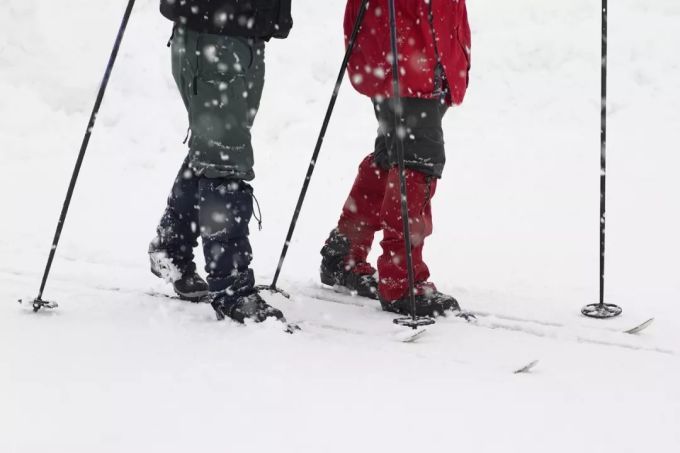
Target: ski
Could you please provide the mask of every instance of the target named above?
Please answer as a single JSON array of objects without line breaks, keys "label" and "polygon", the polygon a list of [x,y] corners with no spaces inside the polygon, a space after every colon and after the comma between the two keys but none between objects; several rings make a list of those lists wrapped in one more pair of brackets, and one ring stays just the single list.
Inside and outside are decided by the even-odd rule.
[{"label": "ski", "polygon": [[207,295],[201,298],[194,300],[180,297],[178,294],[170,294],[160,291],[155,291],[151,290],[146,292],[143,294],[153,297],[160,297],[178,301],[180,301],[194,304],[209,303],[209,299]]},{"label": "ski", "polygon": [[[316,329],[319,329],[351,335],[362,336],[369,336],[386,337],[380,332],[372,332],[351,327],[340,326],[326,323],[322,323],[311,321],[301,321],[302,325],[309,327],[308,331]],[[399,332],[396,334],[387,335],[390,340],[409,344],[414,343],[426,336],[429,331],[426,329],[421,329],[410,332]],[[535,360],[518,368],[510,368],[514,374],[527,373],[531,371],[539,362],[539,360]]]},{"label": "ski", "polygon": [[[574,327],[562,323],[497,314],[481,311],[462,311],[455,316],[474,324],[477,320],[487,321],[495,328],[504,328],[501,324],[512,323],[520,323],[545,328],[565,329]],[[302,295],[330,302],[360,307],[369,307],[372,301],[359,297],[335,288],[320,287],[318,290],[302,291]],[[624,329],[602,326],[598,327],[584,326],[577,326],[583,329],[616,333],[624,333],[630,335],[638,335],[654,324],[655,318],[649,318],[643,322]],[[144,293],[153,297],[164,297],[172,300],[183,301],[178,295],[151,290]],[[204,299],[197,301],[186,301],[192,303],[204,303],[208,300]],[[287,293],[281,294],[288,299],[292,297]],[[45,304],[45,309],[54,307]],[[509,330],[520,330],[513,327]],[[270,289],[265,286],[260,289]]]},{"label": "ski", "polygon": [[634,335],[638,334],[652,325],[655,320],[655,318],[651,318],[637,326],[634,327],[630,329],[624,331],[624,333],[632,335]]},{"label": "ski", "polygon": [[577,327],[589,330],[617,333],[636,334],[640,333],[653,324],[655,318],[648,319],[641,323],[629,328],[617,328],[605,326],[588,326],[584,325],[578,326],[573,326],[562,323],[542,320],[505,315],[481,311],[473,312],[476,317],[481,318],[495,319],[503,321],[516,322],[531,324],[543,327],[548,327],[564,329]]},{"label": "ski", "polygon": [[[463,311],[455,315],[469,322],[473,322],[478,319],[495,319],[505,321],[534,324],[544,327],[564,328],[575,328],[563,323],[524,318],[512,316],[502,315],[481,311]],[[309,292],[308,296],[336,303],[361,307],[365,307],[370,305],[372,301],[356,296],[328,287],[320,287],[319,291]],[[650,327],[654,322],[656,318],[650,318],[641,323],[628,328],[622,329],[602,326],[598,327],[586,326],[578,326],[584,329],[634,335],[638,334]]]},{"label": "ski", "polygon": [[284,320],[280,321],[283,323],[284,327],[284,332],[290,334],[294,334],[302,331],[302,328],[296,323],[288,323],[288,322]]},{"label": "ski", "polygon": [[406,334],[407,335],[400,335],[400,341],[404,343],[414,343],[417,341],[426,334],[427,330],[428,329],[418,329],[420,330],[415,330]]},{"label": "ski", "polygon": [[[353,335],[362,336],[369,336],[375,334],[366,330],[359,329],[352,327],[341,326],[317,321],[301,320],[295,324],[301,332],[303,330],[300,326],[313,328]],[[415,343],[426,335],[428,329],[417,329],[419,330],[400,331],[396,333],[390,333],[386,335],[390,340],[405,343]],[[376,332],[375,336],[384,336],[380,332]]]},{"label": "ski", "polygon": [[539,364],[539,360],[534,360],[528,364],[514,371],[513,374],[519,374],[528,373]]},{"label": "ski", "polygon": [[[668,354],[675,354],[672,350],[651,346],[643,345],[637,342],[631,342],[633,335],[641,332],[650,326],[653,322],[653,318],[628,329],[617,329],[609,327],[573,326],[557,322],[545,321],[473,311],[474,312],[462,312],[456,316],[438,318],[439,323],[446,323],[462,321],[469,325],[494,330],[504,330],[517,332],[538,337],[555,339],[569,337],[574,341],[581,343]],[[326,302],[365,308],[383,312],[377,301],[341,293],[331,288],[322,286],[316,286],[311,288],[297,288],[295,292],[302,296]],[[615,335],[624,335],[616,338]]]}]

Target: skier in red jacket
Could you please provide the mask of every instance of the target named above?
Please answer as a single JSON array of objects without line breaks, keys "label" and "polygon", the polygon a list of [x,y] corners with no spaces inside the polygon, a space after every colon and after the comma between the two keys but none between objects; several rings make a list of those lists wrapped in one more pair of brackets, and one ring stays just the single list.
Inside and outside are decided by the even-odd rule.
[{"label": "skier in red jacket", "polygon": [[[348,68],[351,81],[356,90],[372,99],[379,128],[373,152],[363,159],[337,225],[321,250],[322,260],[320,272],[322,284],[343,288],[361,296],[379,299],[384,310],[404,314],[411,314],[408,280],[401,213],[401,199],[395,137],[388,0],[370,0]],[[440,293],[429,279],[429,270],[422,257],[424,239],[432,233],[431,201],[445,164],[445,152],[441,121],[448,107],[462,102],[468,85],[471,39],[465,0],[395,0],[400,68],[400,86],[402,101],[402,120],[407,191],[418,316],[436,316],[450,310],[460,310],[458,303],[453,297]],[[347,0],[344,25],[346,40],[350,35],[355,25],[362,0]],[[376,270],[366,261],[375,233],[383,230],[382,253],[377,262],[379,280],[375,279]]]}]

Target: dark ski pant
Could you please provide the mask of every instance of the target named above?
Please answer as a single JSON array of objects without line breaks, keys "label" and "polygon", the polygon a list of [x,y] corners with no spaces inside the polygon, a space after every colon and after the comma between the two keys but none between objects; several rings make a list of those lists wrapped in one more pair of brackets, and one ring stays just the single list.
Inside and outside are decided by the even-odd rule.
[{"label": "dark ski pant", "polygon": [[183,273],[195,271],[193,248],[198,245],[197,238],[201,236],[206,265],[207,279],[211,292],[219,292],[230,288],[234,291],[254,286],[254,278],[249,266],[252,259],[252,250],[249,240],[249,222],[253,214],[253,191],[251,186],[241,180],[234,179],[208,178],[196,174],[185,161],[180,169],[167,201],[167,206],[157,229],[157,248],[164,250]]},{"label": "dark ski pant", "polygon": [[207,280],[211,292],[243,290],[254,286],[253,272],[248,268],[252,258],[248,225],[253,213],[253,189],[245,182],[254,179],[254,162],[250,131],[258,109],[264,83],[264,41],[193,32],[177,24],[173,30],[172,49],[172,73],[187,111],[191,135],[188,154],[179,171],[167,201],[167,206],[159,224],[153,247],[157,250],[164,250],[182,273],[195,272],[193,249],[198,245],[197,238],[201,237],[206,264]]},{"label": "dark ski pant", "polygon": [[264,61],[265,41],[195,32],[181,26],[175,26],[172,43],[172,73],[188,114],[191,136],[189,140],[189,165],[196,172],[207,177],[252,180],[255,176],[253,171],[254,159],[250,132],[259,106],[264,84],[265,65]]}]

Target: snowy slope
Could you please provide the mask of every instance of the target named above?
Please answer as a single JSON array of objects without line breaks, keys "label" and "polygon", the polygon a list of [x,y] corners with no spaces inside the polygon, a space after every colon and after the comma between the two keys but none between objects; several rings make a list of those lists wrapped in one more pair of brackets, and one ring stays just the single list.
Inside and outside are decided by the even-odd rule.
[{"label": "snowy slope", "polygon": [[[473,82],[464,106],[449,113],[445,121],[449,161],[434,203],[435,231],[425,250],[436,283],[470,309],[494,313],[495,329],[470,326],[451,320],[439,322],[419,344],[398,343],[390,317],[375,309],[312,300],[321,243],[334,223],[359,161],[371,148],[375,126],[368,101],[344,86],[284,270],[282,286],[297,294],[293,301],[270,299],[306,328],[301,335],[283,336],[277,324],[243,328],[213,321],[211,309],[145,294],[168,290],[148,273],[145,251],[182,155],[186,119],[169,73],[168,24],[157,13],[157,0],[138,0],[83,169],[46,295],[62,303],[58,311],[36,315],[15,303],[18,298],[35,296],[66,186],[125,2],[3,0],[0,16],[0,320],[0,452],[348,451],[601,452],[639,451],[674,452],[680,448],[679,274],[680,224],[677,144],[680,140],[680,5],[674,0],[621,0],[610,6],[610,81],[607,297],[625,308],[624,317],[603,325],[614,330],[656,316],[656,325],[639,338],[616,334],[578,316],[579,306],[596,300],[599,163],[599,1],[591,0],[565,2],[469,0],[473,37]],[[254,132],[257,162],[255,188],[264,211],[264,231],[252,233],[256,273],[263,284],[271,278],[342,55],[342,1],[295,0],[295,30],[289,40],[269,44],[267,87]],[[542,362],[531,375],[513,375],[512,370],[538,357]],[[508,316],[541,322],[508,321]]]}]

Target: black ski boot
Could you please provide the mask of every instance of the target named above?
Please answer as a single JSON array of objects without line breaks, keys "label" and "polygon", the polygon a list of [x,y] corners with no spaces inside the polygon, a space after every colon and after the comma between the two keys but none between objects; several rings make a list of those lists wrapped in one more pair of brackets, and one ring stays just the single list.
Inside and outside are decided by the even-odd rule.
[{"label": "black ski boot", "polygon": [[[331,233],[324,246],[321,250],[322,260],[320,268],[320,279],[323,284],[348,291],[352,294],[378,300],[378,283],[375,277],[375,270],[366,263],[357,263],[352,266],[345,265],[345,258],[349,254],[350,246],[349,240],[335,229]],[[360,267],[366,268],[373,271],[370,273],[357,273],[356,270]]]},{"label": "black ski boot", "polygon": [[179,280],[173,282],[173,287],[175,292],[181,299],[196,302],[200,302],[208,296],[208,284],[197,272],[184,274]]},{"label": "black ski boot", "polygon": [[[461,313],[461,309],[459,303],[454,297],[446,295],[438,291],[429,289],[422,294],[416,295],[415,299],[416,305],[416,316],[421,317],[429,317],[446,316],[447,312],[454,312]],[[380,298],[382,309],[386,311],[408,316],[412,316],[411,298],[407,296],[403,298],[395,301],[386,301]]]},{"label": "black ski boot", "polygon": [[165,251],[159,250],[154,248],[152,243],[149,252],[150,264],[151,272],[158,277],[172,284],[175,292],[181,299],[193,302],[199,302],[208,295],[208,285],[204,279],[193,270],[183,270],[175,264]]},{"label": "black ski boot", "polygon": [[262,322],[269,318],[274,318],[282,322],[286,321],[283,313],[279,310],[267,304],[260,296],[257,290],[253,289],[249,294],[241,295],[228,295],[226,291],[214,294],[211,300],[211,304],[215,311],[218,320],[222,320],[228,317],[239,323],[244,323],[246,319],[250,319],[257,323]]}]

